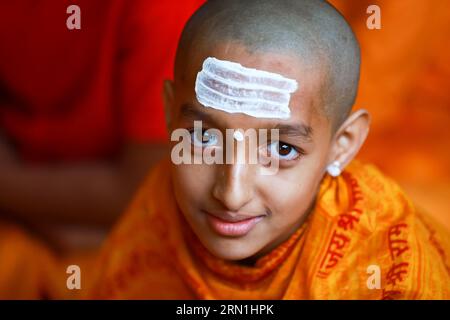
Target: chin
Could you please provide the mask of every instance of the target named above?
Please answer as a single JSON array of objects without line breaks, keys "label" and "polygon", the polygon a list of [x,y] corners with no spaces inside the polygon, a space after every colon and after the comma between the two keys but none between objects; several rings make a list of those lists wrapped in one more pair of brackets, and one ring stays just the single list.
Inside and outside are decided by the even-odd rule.
[{"label": "chin", "polygon": [[243,243],[239,240],[235,239],[225,239],[216,240],[218,239],[213,239],[204,244],[207,249],[215,256],[219,258],[232,261],[236,261],[245,259],[254,256],[259,250],[252,247],[248,247],[248,243]]}]

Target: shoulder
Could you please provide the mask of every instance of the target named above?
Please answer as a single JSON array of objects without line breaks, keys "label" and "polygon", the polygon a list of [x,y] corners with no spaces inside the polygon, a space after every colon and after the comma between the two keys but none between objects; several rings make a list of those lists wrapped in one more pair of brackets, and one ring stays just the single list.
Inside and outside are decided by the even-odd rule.
[{"label": "shoulder", "polygon": [[341,289],[335,291],[338,296],[344,295],[348,298],[385,299],[437,299],[450,297],[450,271],[449,266],[450,244],[448,233],[425,215],[419,212],[397,184],[391,179],[382,174],[375,166],[354,162],[345,171],[342,178],[348,187],[349,208],[329,218],[330,236],[323,257],[322,266],[335,265],[326,276],[328,283],[330,277],[337,283],[341,283]]},{"label": "shoulder", "polygon": [[350,175],[356,180],[361,191],[363,214],[361,218],[360,250],[356,250],[359,256],[364,257],[367,262],[366,270],[370,266],[380,266],[382,294],[380,298],[434,299],[450,297],[450,246],[449,233],[440,226],[424,213],[418,211],[412,202],[395,181],[383,174],[374,166],[354,161],[349,168]]}]

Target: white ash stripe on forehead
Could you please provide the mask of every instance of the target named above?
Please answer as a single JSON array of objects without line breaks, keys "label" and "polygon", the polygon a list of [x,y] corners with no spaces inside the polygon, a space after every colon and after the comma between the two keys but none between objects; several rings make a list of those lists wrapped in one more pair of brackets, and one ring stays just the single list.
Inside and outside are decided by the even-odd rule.
[{"label": "white ash stripe on forehead", "polygon": [[279,90],[275,91],[268,89],[261,89],[260,87],[256,86],[249,87],[238,83],[230,84],[226,82],[221,79],[215,79],[211,77],[206,73],[203,72],[198,74],[197,80],[199,84],[208,88],[215,92],[224,96],[230,96],[234,97],[239,100],[252,99],[256,99],[269,100],[275,103],[279,103],[283,104],[288,103],[290,98],[290,94],[286,92]]},{"label": "white ash stripe on forehead", "polygon": [[200,88],[200,93],[197,98],[198,100],[203,106],[212,108],[230,113],[243,113],[254,117],[263,118],[274,118],[287,119],[290,115],[290,110],[270,102],[260,101],[255,100],[246,102],[247,101],[240,101],[235,99],[223,98],[213,92],[207,95],[203,94]]},{"label": "white ash stripe on forehead", "polygon": [[208,73],[216,75],[216,76],[229,81],[239,83],[250,86],[254,85],[262,88],[266,87],[273,90],[280,90],[290,92],[297,90],[297,82],[294,80],[286,78],[276,73],[244,67],[239,63],[221,60],[209,57],[203,62],[203,70]]},{"label": "white ash stripe on forehead", "polygon": [[238,63],[219,60],[215,58],[207,58],[203,64],[203,69],[198,73],[195,86],[196,95],[198,100],[202,105],[231,113],[243,113],[251,116],[263,118],[279,118],[284,119],[289,118],[290,114],[289,104],[290,100],[290,94],[296,90],[298,86],[296,81],[275,73],[244,67]]}]

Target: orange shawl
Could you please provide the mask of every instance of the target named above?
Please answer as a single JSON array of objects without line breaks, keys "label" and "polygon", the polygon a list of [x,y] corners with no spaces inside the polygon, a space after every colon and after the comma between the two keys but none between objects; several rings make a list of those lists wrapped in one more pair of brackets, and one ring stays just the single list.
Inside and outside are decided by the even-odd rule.
[{"label": "orange shawl", "polygon": [[81,279],[82,287],[90,282],[90,277],[97,254],[96,252],[72,252],[64,256],[58,255],[54,252],[43,242],[38,237],[34,236],[29,232],[15,224],[0,220],[0,300],[9,299],[76,299],[83,296],[83,290],[69,290],[67,287],[67,279],[71,275],[67,273],[67,267],[74,264],[81,268]]},{"label": "orange shawl", "polygon": [[[89,295],[98,298],[203,299],[450,299],[450,240],[447,233],[417,211],[395,183],[384,176],[372,166],[353,162],[337,180],[326,176],[322,182],[315,209],[305,223],[284,243],[258,260],[255,266],[244,266],[212,256],[202,245],[190,229],[178,209],[172,194],[168,167],[168,163],[163,163],[153,171],[105,245],[97,269],[97,276]],[[369,288],[368,284],[374,268],[379,271],[381,288]]]}]

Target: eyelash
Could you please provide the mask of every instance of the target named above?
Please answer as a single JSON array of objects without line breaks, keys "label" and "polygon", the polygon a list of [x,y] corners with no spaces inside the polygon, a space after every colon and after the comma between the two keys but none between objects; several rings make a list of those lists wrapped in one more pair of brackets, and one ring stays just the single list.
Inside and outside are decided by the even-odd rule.
[{"label": "eyelash", "polygon": [[[277,153],[279,153],[280,146],[285,146],[291,149],[290,150],[288,154],[289,155],[293,151],[297,154],[291,158],[283,158],[283,156],[279,155],[280,160],[282,161],[289,162],[298,160],[299,158],[305,154],[305,152],[301,149],[291,145],[282,141],[275,141],[270,144],[269,147],[278,147]],[[269,149],[269,154],[271,154],[273,150]]]},{"label": "eyelash", "polygon": [[[195,144],[195,133],[196,133],[194,129],[192,128],[190,129],[189,130],[191,139],[191,143],[196,147],[200,147],[205,148],[203,147],[208,147],[208,145],[204,145],[203,142],[201,146]],[[203,129],[201,133],[203,138],[203,136],[206,132],[209,129]]]}]

